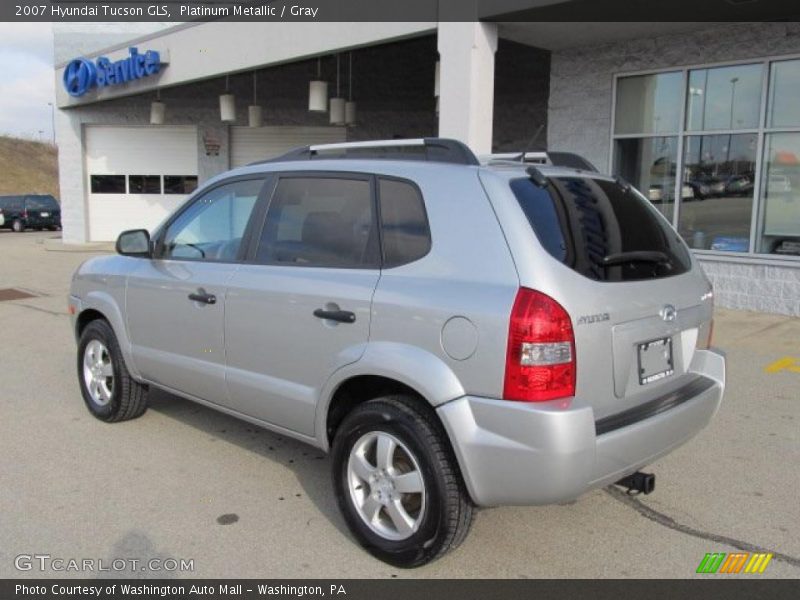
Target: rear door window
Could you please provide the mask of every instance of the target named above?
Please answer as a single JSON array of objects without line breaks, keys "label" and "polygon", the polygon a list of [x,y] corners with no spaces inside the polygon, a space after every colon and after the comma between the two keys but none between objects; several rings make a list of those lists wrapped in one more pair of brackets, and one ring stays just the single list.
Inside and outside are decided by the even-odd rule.
[{"label": "rear door window", "polygon": [[369,177],[283,176],[278,182],[269,207],[256,255],[256,262],[288,266],[346,268],[376,268],[378,264],[378,239],[371,181]]},{"label": "rear door window", "polygon": [[540,188],[528,178],[513,179],[510,186],[539,240],[550,254],[574,270],[591,279],[602,281],[630,281],[661,278],[682,274],[689,270],[691,263],[689,252],[675,230],[659,216],[647,200],[632,188],[613,181],[580,177],[550,177],[548,187]]}]

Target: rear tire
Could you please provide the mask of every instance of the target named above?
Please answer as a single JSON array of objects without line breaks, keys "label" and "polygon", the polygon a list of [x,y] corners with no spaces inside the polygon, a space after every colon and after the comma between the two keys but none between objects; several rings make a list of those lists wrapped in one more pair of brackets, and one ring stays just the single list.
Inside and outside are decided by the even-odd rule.
[{"label": "rear tire", "polygon": [[346,417],[337,431],[333,443],[333,483],[338,505],[351,531],[361,545],[378,559],[397,567],[410,568],[421,566],[437,559],[461,544],[470,529],[474,508],[465,488],[458,465],[443,427],[424,400],[411,396],[395,395],[372,400],[358,406]]},{"label": "rear tire", "polygon": [[79,382],[83,398],[90,413],[95,417],[106,422],[117,422],[133,419],[142,415],[147,408],[148,387],[135,381],[128,372],[115,335],[109,323],[101,318],[88,323],[81,335],[77,355],[77,368]]},{"label": "rear tire", "polygon": [[24,224],[19,220],[14,220],[12,223],[12,230],[17,233],[23,232],[25,229]]}]

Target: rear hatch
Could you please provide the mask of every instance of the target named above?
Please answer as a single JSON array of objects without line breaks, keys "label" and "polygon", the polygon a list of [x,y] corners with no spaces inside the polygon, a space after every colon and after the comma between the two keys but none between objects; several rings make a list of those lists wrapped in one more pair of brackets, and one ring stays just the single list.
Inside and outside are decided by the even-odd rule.
[{"label": "rear hatch", "polygon": [[563,176],[550,175],[545,186],[529,177],[510,178],[508,185],[536,236],[532,244],[528,230],[527,249],[520,254],[514,249],[522,285],[548,294],[564,307],[572,319],[577,365],[575,396],[593,407],[597,420],[665,396],[696,378],[689,370],[695,349],[708,341],[712,307],[710,285],[676,231],[640,193],[626,184],[606,178],[566,172]]},{"label": "rear hatch", "polygon": [[27,213],[26,221],[29,227],[52,227],[59,226],[61,217],[60,212],[60,207],[54,197],[49,195],[39,195],[37,196],[28,196],[26,199],[26,204],[25,208]]}]

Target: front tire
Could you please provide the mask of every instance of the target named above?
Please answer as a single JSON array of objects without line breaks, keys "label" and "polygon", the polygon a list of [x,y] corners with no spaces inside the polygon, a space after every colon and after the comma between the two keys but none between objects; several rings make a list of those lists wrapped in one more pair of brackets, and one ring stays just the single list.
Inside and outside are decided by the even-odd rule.
[{"label": "front tire", "polygon": [[25,230],[25,226],[24,225],[21,221],[17,219],[12,222],[12,228],[13,232],[19,233],[24,231]]},{"label": "front tire", "polygon": [[437,559],[458,546],[465,538],[472,522],[473,508],[445,432],[435,415],[422,399],[401,395],[378,398],[357,406],[345,419],[337,431],[333,445],[333,483],[339,507],[352,533],[363,547],[380,560],[401,568],[418,567]]},{"label": "front tire", "polygon": [[148,390],[146,386],[135,381],[128,372],[115,335],[110,325],[105,320],[97,319],[88,324],[82,333],[78,347],[77,360],[78,377],[83,398],[90,413],[97,418],[106,422],[119,422],[139,417],[146,411]]}]

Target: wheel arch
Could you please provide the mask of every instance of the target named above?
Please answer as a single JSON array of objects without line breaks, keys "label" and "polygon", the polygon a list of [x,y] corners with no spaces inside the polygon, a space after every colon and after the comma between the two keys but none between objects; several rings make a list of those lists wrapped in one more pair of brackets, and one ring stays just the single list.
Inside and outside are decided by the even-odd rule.
[{"label": "wheel arch", "polygon": [[416,397],[435,414],[435,407],[466,394],[464,388],[452,370],[437,356],[425,350],[403,344],[383,342],[378,344],[370,343],[360,360],[338,370],[330,377],[323,390],[316,412],[315,432],[319,445],[327,451],[337,427],[348,413],[356,406],[371,399],[390,394],[402,394]]},{"label": "wheel arch", "polygon": [[115,335],[124,359],[125,365],[132,377],[138,380],[140,377],[133,361],[130,342],[122,313],[113,297],[106,292],[92,291],[82,300],[81,312],[76,316],[75,325],[75,338],[80,341],[80,336],[87,325],[94,320],[103,319],[109,323]]}]

